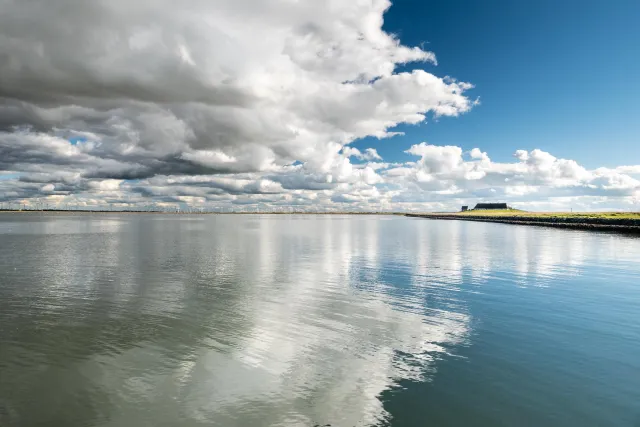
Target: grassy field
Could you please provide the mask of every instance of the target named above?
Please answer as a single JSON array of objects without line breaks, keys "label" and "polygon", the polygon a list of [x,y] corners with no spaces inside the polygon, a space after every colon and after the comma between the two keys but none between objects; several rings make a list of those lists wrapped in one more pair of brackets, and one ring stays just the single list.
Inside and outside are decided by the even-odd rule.
[{"label": "grassy field", "polygon": [[467,216],[506,217],[525,217],[552,218],[574,218],[597,219],[631,219],[640,220],[640,212],[589,212],[585,213],[575,212],[530,212],[513,209],[507,210],[472,210],[464,212],[455,213],[454,215],[461,216]]}]

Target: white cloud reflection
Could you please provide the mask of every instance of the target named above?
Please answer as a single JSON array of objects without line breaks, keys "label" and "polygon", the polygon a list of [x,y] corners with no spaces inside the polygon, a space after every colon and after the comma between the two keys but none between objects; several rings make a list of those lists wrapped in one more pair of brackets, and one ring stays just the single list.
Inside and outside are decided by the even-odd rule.
[{"label": "white cloud reflection", "polygon": [[[438,374],[438,360],[465,345],[472,345],[473,312],[467,300],[488,285],[549,286],[578,270],[592,258],[624,259],[619,236],[518,226],[383,217],[213,216],[189,218],[129,215],[120,217],[84,216],[72,218],[48,217],[47,221],[78,221],[77,227],[102,231],[77,239],[77,235],[60,233],[60,225],[41,228],[48,240],[23,261],[32,268],[21,272],[22,283],[11,270],[5,275],[12,297],[30,299],[29,324],[37,326],[51,342],[30,350],[25,360],[34,360],[41,366],[57,366],[57,376],[74,379],[52,407],[43,404],[40,416],[48,419],[89,389],[88,398],[106,412],[98,415],[87,409],[68,412],[88,425],[109,426],[139,424],[254,426],[371,425],[389,417],[380,395],[409,381],[427,381]],[[3,258],[20,268],[21,260],[12,256],[37,236],[9,231],[2,224]],[[39,375],[22,377],[25,402],[38,399]],[[46,345],[60,346],[62,342],[71,355],[63,364],[50,358]],[[118,227],[96,227],[114,220]]]}]

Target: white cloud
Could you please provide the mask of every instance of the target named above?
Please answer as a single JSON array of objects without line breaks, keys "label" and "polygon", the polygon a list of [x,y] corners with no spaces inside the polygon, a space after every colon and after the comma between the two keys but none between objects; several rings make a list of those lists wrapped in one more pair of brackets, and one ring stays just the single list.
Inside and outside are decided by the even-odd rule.
[{"label": "white cloud", "polygon": [[367,148],[364,153],[363,158],[366,160],[382,160],[382,158],[378,153],[376,149],[372,148]]},{"label": "white cloud", "polygon": [[633,166],[620,166],[615,169],[616,172],[624,174],[639,175],[640,175],[640,165],[637,165]]},{"label": "white cloud", "polygon": [[110,191],[119,190],[122,180],[107,179],[109,180],[93,181],[88,183],[88,187],[99,191]]},{"label": "white cloud", "polygon": [[364,154],[356,148],[347,146],[343,148],[342,152],[345,157],[355,157],[361,160],[370,160],[368,161],[377,160],[382,160],[382,157],[378,154],[376,149],[372,148],[366,148]]},{"label": "white cloud", "polygon": [[[394,73],[396,65],[414,61],[436,62],[434,54],[415,47],[407,47],[381,29],[383,14],[390,4],[387,0],[360,2],[296,2],[272,0],[215,1],[189,0],[180,4],[166,0],[144,0],[134,3],[122,0],[91,0],[80,5],[72,0],[22,2],[18,0],[4,0],[0,20],[0,50],[8,60],[0,62],[3,126],[28,126],[50,133],[56,128],[59,134],[92,135],[91,151],[101,157],[118,157],[130,166],[100,171],[111,179],[133,174],[143,175],[266,170],[298,160],[304,163],[325,165],[329,158],[317,162],[318,156],[329,155],[335,142],[341,145],[364,136],[384,137],[396,134],[387,130],[397,124],[422,122],[428,112],[440,115],[457,115],[469,109],[472,103],[462,94],[470,85],[440,78],[419,69],[409,73]],[[379,159],[374,150],[366,150],[363,159]]]},{"label": "white cloud", "polygon": [[396,66],[410,62],[436,64],[435,54],[406,45],[382,30],[383,14],[391,4],[387,0],[307,2],[283,0],[187,0],[179,4],[168,0],[95,0],[80,2],[73,0],[0,0],[0,171],[11,171],[0,177],[0,202],[29,204],[47,196],[52,203],[83,206],[129,206],[199,204],[209,208],[255,205],[275,209],[287,206],[328,210],[342,208],[365,209],[419,209],[457,205],[462,198],[503,197],[512,199],[562,197],[609,197],[613,204],[627,205],[638,201],[638,166],[588,170],[572,160],[559,159],[540,150],[516,151],[514,163],[495,162],[478,147],[466,153],[461,147],[416,144],[405,152],[417,156],[416,162],[384,163],[375,148],[355,149],[349,143],[364,137],[387,138],[398,134],[396,125],[422,123],[430,116],[458,116],[478,104],[465,95],[472,85],[447,77],[441,78],[419,68],[399,73]]},{"label": "white cloud", "polygon": [[488,161],[490,160],[486,152],[482,152],[479,148],[475,148],[470,151],[470,157],[475,160]]},{"label": "white cloud", "polygon": [[[498,199],[526,203],[537,201],[545,204],[550,198],[581,197],[588,206],[590,198],[603,197],[608,198],[610,207],[623,207],[627,209],[637,201],[640,190],[640,181],[617,170],[603,168],[588,170],[573,160],[559,159],[548,153],[538,149],[530,151],[519,150],[513,155],[518,161],[511,163],[492,162],[488,155],[477,148],[470,152],[471,161],[465,161],[461,147],[449,146],[437,146],[421,143],[411,147],[406,153],[421,157],[417,162],[387,169],[381,175],[389,182],[394,182],[403,192],[393,197],[399,202],[408,203],[415,201],[445,200],[446,195],[451,201],[448,206],[454,208],[457,201],[492,200]],[[630,166],[624,170],[634,170]],[[600,199],[598,205],[603,206]]]}]

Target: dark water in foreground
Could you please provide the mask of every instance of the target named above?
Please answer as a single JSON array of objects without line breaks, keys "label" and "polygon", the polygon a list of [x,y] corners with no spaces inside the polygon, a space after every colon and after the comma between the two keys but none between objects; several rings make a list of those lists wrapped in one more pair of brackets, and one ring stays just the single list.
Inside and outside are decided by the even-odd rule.
[{"label": "dark water in foreground", "polygon": [[640,239],[626,236],[506,225],[387,217],[343,216],[233,216],[0,214],[0,426],[310,426],[317,425],[345,426],[640,426]]}]

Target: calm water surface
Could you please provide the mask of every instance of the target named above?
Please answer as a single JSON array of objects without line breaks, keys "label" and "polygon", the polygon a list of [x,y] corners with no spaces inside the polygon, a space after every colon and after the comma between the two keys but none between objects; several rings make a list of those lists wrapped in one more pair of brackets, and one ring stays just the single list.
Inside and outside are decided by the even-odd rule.
[{"label": "calm water surface", "polygon": [[0,214],[0,426],[315,426],[640,426],[640,239],[627,236],[505,225],[374,216],[146,215],[4,214]]}]

